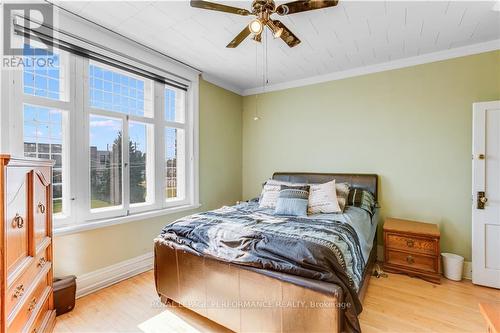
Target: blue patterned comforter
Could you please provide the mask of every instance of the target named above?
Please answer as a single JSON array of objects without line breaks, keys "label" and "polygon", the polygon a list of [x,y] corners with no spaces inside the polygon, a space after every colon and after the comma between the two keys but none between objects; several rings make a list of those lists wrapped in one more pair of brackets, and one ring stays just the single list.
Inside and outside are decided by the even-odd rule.
[{"label": "blue patterned comforter", "polygon": [[256,201],[192,215],[180,219],[166,226],[162,231],[157,241],[185,246],[202,255],[233,263],[272,270],[308,278],[335,283],[343,288],[345,295],[345,302],[351,302],[353,306],[346,313],[346,319],[355,331],[360,330],[356,315],[361,312],[361,305],[356,293],[361,284],[365,263],[362,247],[355,228],[345,221],[345,214],[322,214],[316,218],[312,216],[305,218],[272,215],[272,209],[259,209]]}]

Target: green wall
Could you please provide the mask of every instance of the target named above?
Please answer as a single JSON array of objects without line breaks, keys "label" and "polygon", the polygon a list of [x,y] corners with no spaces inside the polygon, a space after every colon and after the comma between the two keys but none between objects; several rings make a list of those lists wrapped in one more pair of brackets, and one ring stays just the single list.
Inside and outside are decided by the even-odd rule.
[{"label": "green wall", "polygon": [[[477,55],[292,89],[255,96],[242,97],[204,81],[200,80],[200,191],[201,211],[215,208],[259,195],[263,181],[275,171],[352,172],[372,172],[380,175],[380,199],[382,206],[382,217],[394,216],[439,223],[442,231],[442,249],[464,255],[468,261],[471,256],[471,147],[472,121],[471,106],[474,101],[500,100],[500,51]],[[74,274],[81,275],[152,251],[152,240],[165,224],[192,211],[102,228],[54,238],[56,275]],[[257,100],[261,121],[253,120]]]},{"label": "green wall", "polygon": [[[229,205],[241,199],[242,187],[242,166],[241,157],[242,135],[242,97],[200,79],[199,107],[200,123],[199,135],[200,161],[199,165],[200,193],[201,211],[217,208],[223,205]],[[56,237],[54,242],[55,258],[55,274],[59,276],[70,274],[81,275],[152,251],[152,239],[158,235],[162,227],[175,219],[193,212],[188,211],[171,215],[102,228],[74,234]]]},{"label": "green wall", "polygon": [[[262,183],[276,171],[346,172],[377,173],[380,177],[381,217],[391,216],[439,223],[442,235],[442,250],[454,252],[471,259],[471,176],[472,102],[500,100],[500,51],[476,55],[286,90],[243,98],[243,199],[258,196]],[[256,100],[261,120],[253,121]]]}]

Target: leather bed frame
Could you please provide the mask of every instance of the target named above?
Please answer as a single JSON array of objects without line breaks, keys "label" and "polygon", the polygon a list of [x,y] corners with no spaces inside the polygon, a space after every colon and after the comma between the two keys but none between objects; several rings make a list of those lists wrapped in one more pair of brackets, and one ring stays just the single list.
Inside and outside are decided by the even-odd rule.
[{"label": "leather bed frame", "polygon": [[[166,243],[155,242],[155,277],[156,289],[163,303],[178,303],[236,332],[340,332],[344,329],[343,302],[343,292],[338,285],[277,272],[228,263],[197,255],[188,249],[174,249]],[[311,173],[291,173],[281,172],[273,174],[273,179],[301,183],[323,183],[334,179],[338,182],[347,182],[354,188],[368,189],[377,197],[378,175],[370,174],[333,174]],[[377,238],[375,235],[374,244],[365,271],[362,284],[358,293],[359,299],[363,300],[376,257]]]}]

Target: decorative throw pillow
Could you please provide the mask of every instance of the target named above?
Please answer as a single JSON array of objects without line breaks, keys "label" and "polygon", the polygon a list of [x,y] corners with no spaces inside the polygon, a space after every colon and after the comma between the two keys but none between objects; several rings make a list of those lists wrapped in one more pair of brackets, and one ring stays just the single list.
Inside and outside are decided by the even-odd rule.
[{"label": "decorative throw pillow", "polygon": [[337,198],[336,191],[335,180],[326,183],[320,184],[310,184],[310,187],[308,203],[308,214],[329,213],[337,213],[341,211]]},{"label": "decorative throw pillow", "polygon": [[373,215],[376,204],[374,196],[372,193],[366,190],[354,188],[350,190],[347,204],[352,206],[359,207],[367,211],[371,215]]},{"label": "decorative throw pillow", "polygon": [[259,202],[259,208],[276,208],[276,203],[278,199],[279,193],[281,189],[281,185],[292,185],[291,183],[269,179],[264,183]]},{"label": "decorative throw pillow", "polygon": [[292,186],[282,185],[276,205],[275,214],[277,215],[300,216],[307,216],[307,212],[309,193],[310,186]]},{"label": "decorative throw pillow", "polygon": [[349,193],[349,188],[350,190],[349,184],[345,183],[336,183],[336,193],[339,206],[342,212],[344,211],[348,197]]}]

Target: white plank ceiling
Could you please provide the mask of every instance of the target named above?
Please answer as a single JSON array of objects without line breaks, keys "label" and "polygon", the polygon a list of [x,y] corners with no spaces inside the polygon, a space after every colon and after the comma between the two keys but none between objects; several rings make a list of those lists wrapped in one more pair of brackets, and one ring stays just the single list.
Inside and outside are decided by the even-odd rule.
[{"label": "white plank ceiling", "polygon": [[[296,48],[290,48],[279,39],[273,40],[269,33],[268,52],[269,84],[275,84],[382,63],[394,60],[500,39],[500,12],[492,10],[495,1],[341,1],[337,7],[295,14],[283,17],[274,14],[303,41]],[[247,25],[252,18],[212,11],[191,8],[188,1],[164,1],[116,2],[98,1],[70,2],[54,2],[64,8],[199,69],[210,76],[242,91],[262,85],[263,46],[247,38],[237,49],[227,49],[225,45]],[[250,9],[251,1],[224,1],[225,4]]]}]

